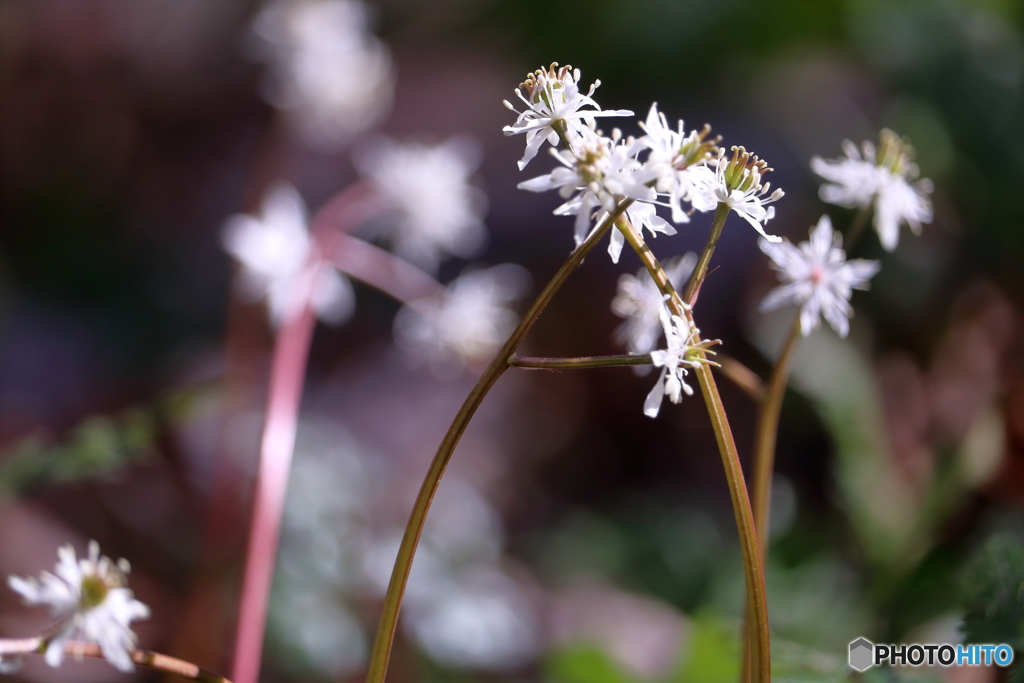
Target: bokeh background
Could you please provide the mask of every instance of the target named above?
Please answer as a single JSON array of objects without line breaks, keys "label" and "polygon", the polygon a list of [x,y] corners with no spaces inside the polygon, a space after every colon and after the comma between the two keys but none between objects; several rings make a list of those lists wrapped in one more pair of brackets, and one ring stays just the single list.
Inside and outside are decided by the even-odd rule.
[{"label": "bokeh background", "polygon": [[[884,125],[912,139],[923,176],[933,179],[935,220],[889,255],[870,234],[852,252],[884,263],[869,292],[856,294],[850,340],[821,330],[799,352],[781,421],[769,586],[777,680],[846,681],[846,643],[862,634],[878,642],[1011,642],[1024,657],[1024,97],[1024,7],[1014,0],[632,0],[468,0],[372,2],[365,6],[366,38],[386,73],[371,105],[352,113],[350,128],[311,134],[274,82],[273,53],[252,28],[261,4],[249,1],[3,0],[0,7],[0,573],[27,575],[51,566],[58,544],[96,539],[107,554],[131,559],[133,588],[155,615],[139,627],[141,644],[221,671],[228,669],[271,334],[263,309],[232,296],[234,266],[221,246],[221,226],[231,214],[255,211],[268,184],[287,178],[314,209],[356,179],[351,153],[376,135],[431,142],[467,135],[483,150],[479,181],[488,196],[489,245],[475,262],[522,264],[540,288],[572,248],[570,219],[554,217],[555,197],[518,192],[515,183],[548,170],[545,154],[523,175],[515,169],[524,141],[500,134],[514,116],[501,105],[528,71],[555,60],[582,68],[584,84],[599,77],[601,105],[645,113],[651,102],[695,128],[702,124],[769,160],[773,185],[787,190],[771,228],[795,241],[826,211],[844,229],[854,214],[819,202],[809,158],[839,156],[841,139],[874,139]],[[489,398],[457,451],[424,539],[390,675],[393,681],[539,681],[585,683],[735,680],[742,574],[724,478],[701,400],[687,400],[651,421],[640,410],[652,379],[609,368],[582,372],[509,372]],[[427,463],[474,377],[440,378],[410,363],[391,341],[396,302],[358,287],[356,316],[344,326],[316,329],[264,658],[263,681],[360,680],[396,541]],[[749,227],[731,217],[699,305],[702,331],[764,377],[792,311],[761,317],[755,305],[775,281]],[[640,267],[628,253],[616,267],[602,253],[590,258],[554,301],[526,344],[534,356],[616,353],[610,304],[620,274]],[[107,681],[122,677],[102,662],[68,663],[58,672],[32,661],[14,680]],[[46,620],[6,589],[0,596],[0,635],[31,636]],[[724,397],[742,452],[751,451],[755,405],[724,380]],[[652,243],[662,258],[701,248],[710,217],[698,215],[675,236]],[[1010,673],[917,670],[863,680],[1000,681]],[[442,266],[442,280],[454,278],[468,262],[456,258]]]}]

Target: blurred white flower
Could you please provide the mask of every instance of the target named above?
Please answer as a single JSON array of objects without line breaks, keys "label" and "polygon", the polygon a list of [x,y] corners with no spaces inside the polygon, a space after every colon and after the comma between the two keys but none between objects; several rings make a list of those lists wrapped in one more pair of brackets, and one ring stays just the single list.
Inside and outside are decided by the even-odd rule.
[{"label": "blurred white flower", "polygon": [[602,110],[592,96],[601,81],[596,80],[585,95],[579,91],[580,70],[567,65],[558,69],[558,63],[553,63],[548,69],[540,69],[528,75],[526,81],[514,91],[527,108],[520,112],[508,101],[504,101],[505,106],[519,115],[514,124],[503,129],[505,136],[526,133],[526,149],[523,157],[518,163],[520,171],[534,158],[545,140],[556,147],[559,143],[558,127],[562,127],[563,133],[573,146],[586,126],[593,127],[597,116],[631,116],[633,112],[626,110]]},{"label": "blurred white flower", "polygon": [[854,288],[865,290],[869,288],[869,281],[881,268],[877,261],[859,259],[848,261],[842,247],[842,235],[833,230],[829,216],[823,215],[811,232],[810,240],[794,246],[787,241],[779,244],[771,244],[764,240],[758,242],[762,251],[770,257],[784,284],[771,291],[760,304],[760,310],[767,311],[788,305],[800,306],[800,323],[802,335],[807,336],[820,325],[820,315],[824,317],[841,338],[847,336],[852,309],[848,303]]},{"label": "blurred white flower", "polygon": [[539,645],[538,626],[529,601],[515,582],[498,570],[484,565],[462,571],[444,589],[434,592],[429,600],[409,605],[408,628],[427,653],[437,661],[451,666],[493,669],[504,669],[522,665],[536,655]]},{"label": "blurred white flower", "polygon": [[892,251],[898,246],[900,225],[906,222],[915,234],[920,234],[922,224],[932,221],[932,208],[928,194],[933,190],[931,181],[927,179],[915,180],[919,174],[918,166],[911,161],[914,151],[910,144],[890,130],[882,129],[880,136],[880,148],[877,154],[874,145],[868,141],[863,142],[860,151],[849,139],[843,142],[844,157],[833,160],[826,160],[816,156],[811,159],[811,169],[828,182],[819,187],[819,195],[823,201],[845,207],[866,209],[874,204],[874,225],[885,250]]},{"label": "blurred white flower", "polygon": [[777,189],[769,195],[770,183],[761,183],[761,176],[771,170],[764,161],[749,153],[742,147],[732,146],[732,158],[726,159],[724,149],[720,149],[718,157],[713,162],[716,167],[716,181],[714,187],[714,194],[718,202],[723,202],[744,219],[767,240],[771,242],[781,242],[780,237],[766,233],[763,226],[776,215],[774,207],[764,208],[768,204],[774,202],[783,197],[784,193],[781,189]]},{"label": "blurred white flower", "polygon": [[650,150],[644,165],[645,179],[655,180],[655,187],[659,193],[668,195],[673,221],[677,223],[689,221],[689,217],[681,204],[690,203],[696,210],[704,212],[715,209],[717,202],[713,192],[715,173],[706,163],[712,156],[717,147],[717,139],[706,139],[710,131],[710,127],[684,134],[683,120],[679,121],[677,130],[670,129],[664,114],[658,112],[656,103],[651,106],[646,121],[640,124],[647,134],[638,141]]},{"label": "blurred white flower", "polygon": [[265,87],[267,99],[274,106],[289,112],[308,143],[315,147],[331,149],[339,146],[378,121],[390,106],[393,90],[390,56],[386,47],[367,31],[367,7],[358,0],[274,0],[256,17],[253,30],[261,40],[262,51],[271,67]]},{"label": "blurred white flower", "polygon": [[433,373],[443,378],[457,376],[464,368],[489,360],[514,329],[519,319],[510,306],[524,294],[528,287],[529,277],[525,269],[513,264],[504,264],[487,269],[467,272],[451,283],[439,297],[420,300],[402,308],[394,320],[395,339],[398,345],[419,360],[427,360]]},{"label": "blurred white flower", "polygon": [[371,230],[389,240],[396,254],[433,273],[442,259],[452,255],[466,258],[476,255],[486,242],[486,230],[482,219],[486,209],[486,196],[470,182],[481,161],[478,146],[464,138],[455,138],[439,145],[399,144],[382,139],[368,145],[355,156],[357,166],[370,185],[383,208],[385,214],[371,225]]},{"label": "blurred white flower", "polygon": [[329,323],[338,324],[348,319],[354,310],[354,293],[348,280],[326,265],[311,263],[314,244],[309,232],[306,208],[297,191],[287,183],[280,183],[269,189],[263,201],[261,218],[240,214],[230,217],[224,227],[222,241],[224,248],[242,264],[242,293],[253,300],[266,299],[269,314],[273,323],[280,324],[296,303],[296,288],[300,286],[303,275],[312,276],[311,267],[316,268],[312,304],[319,318]]},{"label": "blurred white flower", "polygon": [[662,368],[659,378],[645,400],[644,414],[653,418],[658,416],[663,397],[667,394],[673,403],[680,403],[683,394],[692,395],[694,391],[684,380],[688,367],[696,367],[699,363],[693,354],[693,346],[697,339],[697,332],[686,319],[671,314],[663,303],[658,314],[666,339],[666,349],[651,351],[653,365]]},{"label": "blurred white flower", "polygon": [[[646,354],[654,349],[661,335],[662,330],[660,316],[666,300],[646,268],[641,268],[636,275],[624,274],[619,277],[617,294],[611,303],[612,312],[626,320],[615,330],[614,337],[617,342],[624,345],[631,354]],[[693,252],[689,252],[683,256],[673,258],[665,266],[665,271],[671,284],[677,291],[693,271],[697,258]]]},{"label": "blurred white flower", "polygon": [[19,593],[27,604],[49,606],[51,615],[58,623],[55,634],[47,641],[45,661],[54,668],[61,665],[67,643],[72,640],[98,644],[108,662],[122,671],[129,672],[135,669],[130,653],[135,650],[136,637],[130,626],[132,621],[149,617],[150,611],[146,605],[135,599],[127,584],[128,563],[122,559],[116,565],[108,558],[99,556],[99,545],[94,541],[89,543],[89,557],[78,560],[71,544],[61,547],[58,551],[59,560],[53,574],[43,571],[39,579],[10,576],[8,582],[10,588]]},{"label": "blurred white flower", "polygon": [[[642,179],[635,173],[643,167],[636,157],[639,147],[633,138],[622,139],[617,128],[609,138],[589,128],[583,128],[580,133],[580,140],[575,150],[561,150],[552,153],[562,166],[554,169],[551,173],[520,183],[518,188],[535,192],[557,189],[562,197],[569,200],[554,210],[555,215],[576,215],[574,240],[578,248],[590,233],[592,216],[599,211],[611,212],[618,202],[627,197],[639,201],[649,202],[657,198],[654,189],[645,185]],[[665,221],[638,207],[633,209],[636,224],[649,230],[674,233],[674,229]],[[623,242],[622,235],[614,229],[609,250],[613,261],[617,263]]]}]

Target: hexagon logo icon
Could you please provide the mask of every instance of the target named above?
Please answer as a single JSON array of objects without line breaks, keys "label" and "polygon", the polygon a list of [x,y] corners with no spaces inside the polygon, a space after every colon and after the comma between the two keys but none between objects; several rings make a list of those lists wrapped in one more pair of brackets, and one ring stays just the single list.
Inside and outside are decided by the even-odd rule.
[{"label": "hexagon logo icon", "polygon": [[874,644],[862,637],[852,641],[849,645],[849,666],[861,673],[862,672],[873,666],[873,654]]}]

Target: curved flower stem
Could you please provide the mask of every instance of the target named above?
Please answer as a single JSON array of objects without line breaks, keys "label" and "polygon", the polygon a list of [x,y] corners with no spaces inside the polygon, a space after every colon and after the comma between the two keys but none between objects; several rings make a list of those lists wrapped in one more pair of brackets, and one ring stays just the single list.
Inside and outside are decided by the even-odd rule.
[{"label": "curved flower stem", "polygon": [[717,357],[721,373],[743,391],[749,398],[758,403],[763,402],[767,389],[762,379],[745,365],[728,355],[719,353]]},{"label": "curved flower stem", "polygon": [[[129,654],[135,663],[154,669],[174,674],[184,678],[205,683],[232,683],[229,679],[201,668],[193,663],[151,651],[136,649]],[[41,637],[19,639],[0,639],[0,656],[13,656],[37,653],[42,653],[48,641]],[[71,641],[67,643],[65,650],[66,655],[79,657],[104,658],[102,651],[98,644]]]},{"label": "curved flower stem", "polygon": [[718,203],[706,243],[695,267],[681,300],[688,306],[694,305],[706,275],[714,251],[721,236],[725,221],[730,209],[726,203]]},{"label": "curved flower stem", "polygon": [[847,254],[859,240],[863,233],[864,229],[867,225],[871,211],[870,207],[862,207],[858,210],[844,239],[844,247]]},{"label": "curved flower stem", "polygon": [[510,367],[509,361],[541,313],[570,275],[574,271],[632,201],[627,199],[621,202],[571,255],[556,273],[537,298],[512,334],[482,374],[448,429],[430,465],[414,504],[396,559],[392,575],[386,592],[381,616],[372,650],[366,679],[366,683],[384,683],[398,620],[398,616],[414,556],[430,505],[453,452],[476,410],[499,377]]},{"label": "curved flower stem", "polygon": [[344,233],[338,232],[325,239],[324,251],[333,266],[343,273],[379,290],[400,302],[407,303],[436,294],[445,289],[434,278],[413,265],[374,245]]},{"label": "curved flower stem", "polygon": [[768,550],[769,509],[779,418],[792,360],[801,335],[800,319],[798,315],[782,347],[770,380],[767,394],[761,404],[759,414],[754,455],[754,483],[753,496],[755,520],[761,547],[762,558],[767,558]]},{"label": "curved flower stem", "polygon": [[512,367],[528,369],[580,369],[606,367],[652,365],[650,353],[643,355],[619,355],[564,358],[528,357],[513,355],[508,360],[508,364]]},{"label": "curved flower stem", "polygon": [[[767,683],[771,680],[770,657],[770,637],[763,567],[751,505],[737,449],[711,369],[707,363],[701,362],[695,370],[722,459],[735,516],[743,560],[748,606],[752,613],[753,674],[755,683]],[[692,305],[696,298],[729,210],[725,204],[720,203],[716,211],[710,235],[683,299],[676,293],[662,267],[641,237],[624,217],[617,220],[616,226],[636,252],[661,291],[669,297],[667,303],[673,314],[686,318],[694,325]],[[706,361],[706,353],[702,349],[697,355]]]}]

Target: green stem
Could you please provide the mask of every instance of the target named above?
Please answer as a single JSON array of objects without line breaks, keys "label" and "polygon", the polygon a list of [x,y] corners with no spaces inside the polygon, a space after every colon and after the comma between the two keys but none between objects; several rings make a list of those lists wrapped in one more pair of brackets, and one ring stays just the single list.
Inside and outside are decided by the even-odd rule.
[{"label": "green stem", "polygon": [[514,355],[508,359],[508,364],[513,367],[532,369],[578,369],[607,367],[651,365],[653,360],[649,354],[643,355],[619,355],[564,358],[529,357]]},{"label": "green stem", "polygon": [[695,302],[707,273],[708,267],[714,251],[721,236],[725,221],[730,209],[726,203],[722,202],[717,206],[706,243],[689,281],[682,299],[688,306],[692,306]]},{"label": "green stem", "polygon": [[[752,510],[738,453],[725,410],[710,367],[703,361],[695,370],[712,425],[726,476],[741,545],[748,604],[753,614],[754,671],[756,683],[769,683],[771,678],[770,661],[770,637],[763,568]],[[640,236],[624,217],[616,221],[616,226],[637,253],[662,292],[669,296],[667,303],[673,314],[686,318],[694,325],[692,310],[688,302],[693,302],[699,289],[729,208],[720,202],[712,227],[713,236],[709,238],[687,290],[688,298],[681,299],[672,287],[664,270]],[[701,350],[697,353],[701,360],[706,360],[705,352]]]},{"label": "green stem", "polygon": [[[770,380],[767,393],[761,402],[755,443],[754,466],[755,471],[753,505],[762,561],[766,563],[768,554],[770,501],[779,418],[792,359],[801,335],[800,319],[798,315],[782,347]],[[754,644],[750,640],[751,635],[750,624],[754,616],[748,608],[744,616],[743,681],[750,681],[750,653],[754,651]]]},{"label": "green stem", "polygon": [[452,454],[474,413],[498,378],[510,367],[508,361],[512,357],[543,310],[563,284],[633,200],[627,199],[622,201],[570,256],[539,295],[508,340],[485,370],[460,409],[445,435],[430,465],[415,502],[399,549],[391,579],[385,597],[379,625],[371,653],[366,683],[384,683],[396,629],[399,611],[416,549],[432,500]]},{"label": "green stem", "polygon": [[754,457],[754,466],[755,472],[753,497],[756,525],[759,537],[763,559],[767,559],[770,505],[770,501],[779,417],[788,380],[790,366],[801,335],[800,319],[798,315],[782,347],[770,380],[767,394],[760,407],[756,437]]},{"label": "green stem", "polygon": [[851,251],[862,235],[868,221],[869,216],[871,212],[870,206],[866,207],[862,207],[858,210],[844,239],[844,248],[847,253]]}]

